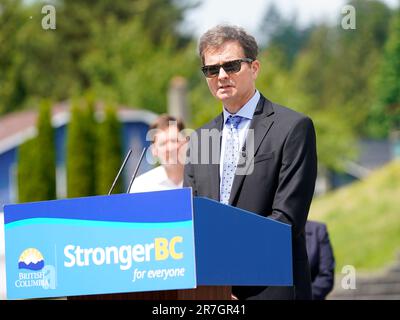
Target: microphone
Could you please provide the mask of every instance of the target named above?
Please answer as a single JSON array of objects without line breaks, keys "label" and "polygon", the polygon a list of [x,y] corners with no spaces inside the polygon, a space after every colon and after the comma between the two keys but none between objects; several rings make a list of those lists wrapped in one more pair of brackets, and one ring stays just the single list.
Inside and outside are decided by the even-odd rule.
[{"label": "microphone", "polygon": [[242,148],[241,153],[242,157],[246,159],[247,158],[247,154],[246,145],[245,143]]},{"label": "microphone", "polygon": [[132,151],[130,148],[124,160],[122,165],[121,166],[117,175],[113,182],[113,183],[108,193],[109,196],[113,190],[118,179],[122,171],[126,164],[126,163],[130,156],[132,152]]},{"label": "microphone", "polygon": [[137,173],[144,156],[146,151],[148,147],[144,147],[141,155],[137,165],[133,174],[127,190],[126,193],[129,193],[130,190],[135,178],[136,178]]},{"label": "microphone", "polygon": [[247,161],[247,154],[246,145],[245,143],[241,149],[237,165],[238,168],[241,168],[245,166]]}]

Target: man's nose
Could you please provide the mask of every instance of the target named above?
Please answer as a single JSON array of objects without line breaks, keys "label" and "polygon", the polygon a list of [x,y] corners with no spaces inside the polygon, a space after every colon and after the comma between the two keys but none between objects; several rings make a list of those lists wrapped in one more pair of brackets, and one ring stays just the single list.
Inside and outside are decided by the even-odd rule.
[{"label": "man's nose", "polygon": [[221,67],[220,66],[218,77],[220,79],[224,79],[228,78],[228,75],[225,70]]}]

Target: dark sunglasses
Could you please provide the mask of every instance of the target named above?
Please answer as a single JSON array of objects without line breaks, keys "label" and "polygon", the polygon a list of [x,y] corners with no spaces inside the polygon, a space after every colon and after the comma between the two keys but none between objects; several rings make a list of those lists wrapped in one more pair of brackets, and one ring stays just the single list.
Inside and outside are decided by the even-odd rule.
[{"label": "dark sunglasses", "polygon": [[210,65],[206,65],[201,68],[202,71],[205,76],[209,78],[215,77],[219,74],[220,70],[220,68],[223,68],[226,73],[230,74],[239,72],[241,69],[241,63],[244,62],[248,63],[252,63],[254,60],[249,58],[241,58],[243,59],[239,59],[223,63],[223,64]]}]

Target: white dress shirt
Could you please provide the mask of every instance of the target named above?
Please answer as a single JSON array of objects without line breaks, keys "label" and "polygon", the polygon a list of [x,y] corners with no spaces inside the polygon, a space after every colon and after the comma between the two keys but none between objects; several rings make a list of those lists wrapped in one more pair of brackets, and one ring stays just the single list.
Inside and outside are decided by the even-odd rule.
[{"label": "white dress shirt", "polygon": [[135,178],[130,190],[130,193],[134,193],[155,191],[168,190],[182,188],[183,184],[183,180],[178,184],[176,184],[168,178],[165,168],[161,165],[150,170],[143,174]]},{"label": "white dress shirt", "polygon": [[[256,90],[253,96],[235,115],[243,117],[238,127],[239,135],[239,144],[240,142],[239,150],[241,149],[247,136],[247,132],[250,126],[250,123],[252,119],[259,100],[260,98],[260,94],[258,90]],[[227,132],[229,128],[225,125],[227,119],[229,115],[234,115],[227,111],[225,107],[223,109],[224,124],[222,134],[221,148],[220,161],[220,181],[222,182],[223,165],[224,161],[225,151],[225,147],[227,136]]]}]

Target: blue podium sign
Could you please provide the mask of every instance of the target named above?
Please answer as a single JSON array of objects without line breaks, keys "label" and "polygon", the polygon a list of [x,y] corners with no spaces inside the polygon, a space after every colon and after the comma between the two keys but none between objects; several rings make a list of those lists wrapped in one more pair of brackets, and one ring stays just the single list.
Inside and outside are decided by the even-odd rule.
[{"label": "blue podium sign", "polygon": [[192,288],[196,287],[193,211],[191,188],[177,189],[178,190],[69,199],[10,205],[4,206],[7,289],[7,297],[11,299],[68,296]]}]

